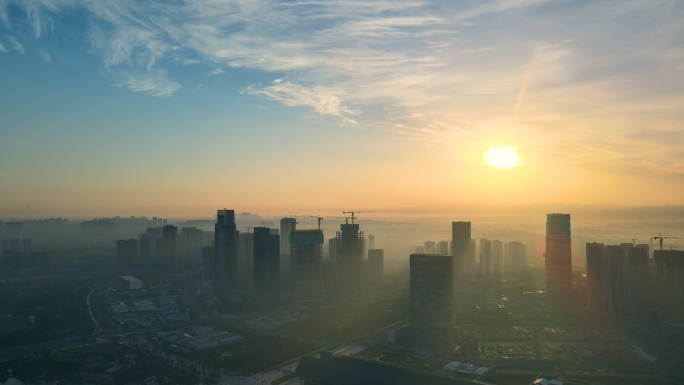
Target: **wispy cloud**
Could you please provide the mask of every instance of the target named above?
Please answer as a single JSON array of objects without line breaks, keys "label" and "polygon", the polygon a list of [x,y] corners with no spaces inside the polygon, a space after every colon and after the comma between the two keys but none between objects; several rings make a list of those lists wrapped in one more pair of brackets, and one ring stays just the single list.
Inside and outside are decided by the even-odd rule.
[{"label": "wispy cloud", "polygon": [[313,108],[317,113],[343,117],[346,121],[356,123],[353,120],[348,118],[349,115],[357,115],[362,112],[342,105],[341,100],[328,89],[319,86],[310,88],[277,79],[269,86],[262,87],[257,85],[249,85],[243,92],[279,102],[287,106],[308,106]]},{"label": "wispy cloud", "polygon": [[22,56],[26,52],[25,48],[15,37],[10,35],[11,36],[7,36],[7,40],[12,44],[14,50],[22,54]]},{"label": "wispy cloud", "polygon": [[0,52],[6,53],[8,52],[7,50],[1,42],[0,44]]},{"label": "wispy cloud", "polygon": [[156,70],[140,74],[134,74],[126,72],[121,72],[121,78],[116,85],[118,86],[122,86],[132,91],[139,92],[156,97],[167,97],[172,95],[180,88],[179,84],[172,81],[168,78],[166,72],[162,70]]}]

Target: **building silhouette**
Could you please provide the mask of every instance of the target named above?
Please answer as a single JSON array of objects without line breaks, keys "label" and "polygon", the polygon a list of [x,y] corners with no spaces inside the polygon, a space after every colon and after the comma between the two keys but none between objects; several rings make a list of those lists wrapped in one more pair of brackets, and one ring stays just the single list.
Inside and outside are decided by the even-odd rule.
[{"label": "building silhouette", "polygon": [[289,235],[290,253],[291,281],[291,289],[292,299],[296,302],[304,302],[318,299],[323,287],[322,276],[322,251],[324,240],[322,230],[292,230]]},{"label": "building silhouette", "polygon": [[280,298],[280,237],[277,229],[271,229],[264,227],[255,227],[253,237],[253,249],[254,259],[253,263],[254,271],[254,292],[265,300],[267,304],[273,307],[278,306]]},{"label": "building silhouette", "polygon": [[571,237],[570,214],[563,214],[556,213],[552,214],[547,214],[546,231],[546,252],[544,255],[545,261],[546,283],[546,289],[547,293],[555,293],[566,292],[572,289],[571,258]]},{"label": "building silhouette", "polygon": [[411,322],[410,328],[411,344],[412,348],[443,351],[450,351],[454,348],[453,301],[453,257],[448,255],[411,254],[410,259],[410,288],[411,308],[410,312]]},{"label": "building silhouette", "polygon": [[213,275],[214,287],[214,295],[220,298],[224,298],[237,293],[239,289],[238,248],[238,243],[239,233],[236,227],[234,210],[228,210],[225,209],[217,211],[217,221],[215,225],[214,260],[214,271]]}]

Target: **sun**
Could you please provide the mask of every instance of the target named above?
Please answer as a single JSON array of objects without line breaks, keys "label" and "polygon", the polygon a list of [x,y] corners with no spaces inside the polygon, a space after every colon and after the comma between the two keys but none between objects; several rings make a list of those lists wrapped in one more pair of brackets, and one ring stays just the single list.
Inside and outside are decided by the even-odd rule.
[{"label": "sun", "polygon": [[517,147],[511,146],[506,146],[500,143],[497,147],[491,146],[486,150],[483,156],[484,164],[486,164],[501,169],[506,169],[521,165],[522,165],[520,156],[517,152]]}]

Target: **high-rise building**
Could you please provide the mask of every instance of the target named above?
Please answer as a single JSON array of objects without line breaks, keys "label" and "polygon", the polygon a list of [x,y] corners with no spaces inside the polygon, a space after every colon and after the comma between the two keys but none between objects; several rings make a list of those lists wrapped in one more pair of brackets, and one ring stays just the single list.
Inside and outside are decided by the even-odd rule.
[{"label": "high-rise building", "polygon": [[280,252],[282,255],[286,255],[290,253],[289,236],[290,231],[296,230],[296,226],[297,222],[295,218],[282,218],[280,221]]},{"label": "high-rise building", "polygon": [[384,249],[368,249],[368,262],[367,260],[369,276],[368,282],[374,284],[379,284],[383,282],[384,258]]},{"label": "high-rise building", "polygon": [[217,221],[215,225],[214,260],[214,270],[213,274],[214,288],[214,295],[220,298],[224,298],[237,293],[239,288],[238,241],[239,235],[236,226],[234,210],[228,210],[224,209],[217,212]]},{"label": "high-rise building", "polygon": [[373,234],[369,234],[367,240],[368,238],[368,249],[371,250],[371,249],[375,249],[375,237]]},{"label": "high-rise building", "polygon": [[411,346],[418,349],[425,349],[443,351],[451,351],[454,345],[453,304],[453,256],[447,255],[411,254],[410,259],[410,287],[411,309],[410,313],[411,321],[410,329],[411,339]]},{"label": "high-rise building", "polygon": [[644,320],[647,316],[649,308],[648,306],[647,287],[648,253],[648,249],[635,247],[629,249],[627,259],[627,278],[628,290],[627,294],[628,308],[628,315],[631,320]]},{"label": "high-rise building", "polygon": [[586,250],[587,279],[588,301],[588,309],[605,313],[608,313],[608,296],[607,292],[608,284],[608,276],[607,271],[608,267],[605,245],[601,243],[586,243]]},{"label": "high-rise building", "polygon": [[254,292],[266,300],[269,305],[274,306],[278,305],[280,297],[280,237],[277,229],[271,229],[264,227],[256,227],[253,234],[254,274]]},{"label": "high-rise building", "polygon": [[469,266],[469,261],[468,261],[471,239],[471,222],[464,222],[452,222],[452,236],[451,253],[454,257],[452,261],[453,263],[452,267],[456,278],[463,278],[471,275],[475,266]]},{"label": "high-rise building", "polygon": [[341,224],[341,230],[336,232],[337,244],[337,282],[336,287],[338,291],[353,291],[357,290],[364,284],[363,279],[363,272],[365,244],[364,233],[359,230],[359,224]]},{"label": "high-rise building", "polygon": [[476,269],[478,265],[477,257],[477,253],[476,240],[471,238],[470,242],[470,246],[468,252],[468,256],[466,259],[466,273],[468,277],[472,277],[472,276],[476,275]]},{"label": "high-rise building", "polygon": [[434,241],[427,241],[425,242],[424,243],[424,249],[426,254],[435,254],[436,247],[434,246],[436,245]]},{"label": "high-rise building", "polygon": [[658,316],[663,321],[671,323],[684,323],[684,251],[678,250],[655,250],[653,253],[657,268],[657,304]]},{"label": "high-rise building", "polygon": [[291,286],[291,293],[294,301],[308,301],[314,299],[322,290],[323,285],[322,278],[322,251],[324,240],[322,230],[291,230],[289,237],[290,250]]},{"label": "high-rise building", "polygon": [[250,232],[246,233],[240,233],[238,239],[238,278],[240,283],[239,288],[240,291],[253,291],[254,271],[254,262],[255,258],[254,251],[254,234]]},{"label": "high-rise building", "polygon": [[545,260],[546,282],[547,293],[570,291],[572,287],[571,258],[571,237],[570,214],[555,214],[547,214],[546,231],[546,253],[544,254]]},{"label": "high-rise building", "polygon": [[199,261],[201,258],[202,236],[202,230],[195,227],[183,227],[180,229],[179,242],[179,260],[187,262],[188,261]]},{"label": "high-rise building", "polygon": [[480,276],[483,278],[491,278],[493,275],[493,270],[492,247],[492,241],[487,239],[480,239]]},{"label": "high-rise building", "polygon": [[492,240],[492,275],[494,278],[501,279],[503,275],[503,242],[500,240]]},{"label": "high-rise building", "polygon": [[609,283],[608,290],[608,305],[610,313],[616,315],[623,317],[627,317],[629,313],[627,297],[627,249],[620,245],[606,245],[606,255],[608,266],[608,279]]},{"label": "high-rise building", "polygon": [[441,241],[437,243],[436,248],[436,254],[445,255],[449,254],[450,253],[449,246],[449,242],[445,241]]},{"label": "high-rise building", "polygon": [[177,237],[177,227],[172,225],[165,225],[162,229],[162,235],[160,251],[161,253],[161,260],[165,269],[175,270],[178,266],[177,261],[176,247]]}]

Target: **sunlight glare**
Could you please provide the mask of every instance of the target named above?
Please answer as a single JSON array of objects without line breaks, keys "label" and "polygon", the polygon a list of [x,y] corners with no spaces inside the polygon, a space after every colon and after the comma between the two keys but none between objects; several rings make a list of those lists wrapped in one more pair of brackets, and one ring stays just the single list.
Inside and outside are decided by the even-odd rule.
[{"label": "sunlight glare", "polygon": [[497,147],[491,146],[485,151],[483,158],[485,164],[501,169],[506,169],[521,165],[522,165],[520,156],[517,152],[517,147],[511,146],[505,146],[500,143]]}]

